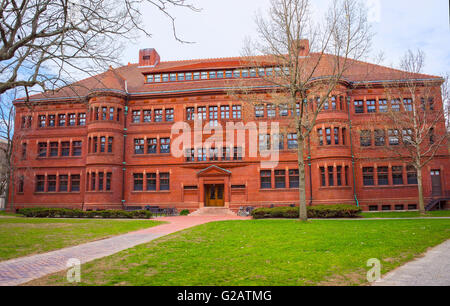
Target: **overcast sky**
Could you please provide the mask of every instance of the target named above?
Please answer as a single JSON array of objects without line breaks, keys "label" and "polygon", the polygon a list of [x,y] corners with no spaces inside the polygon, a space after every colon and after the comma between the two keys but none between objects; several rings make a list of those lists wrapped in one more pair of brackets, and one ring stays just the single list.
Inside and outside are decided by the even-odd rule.
[{"label": "overcast sky", "polygon": [[[155,48],[160,55],[162,61],[221,57],[240,56],[245,36],[254,36],[256,32],[255,28],[254,17],[258,10],[268,10],[270,0],[193,0],[197,7],[203,8],[201,12],[196,13],[185,10],[176,10],[177,30],[180,37],[195,44],[181,44],[173,38],[170,22],[155,10],[147,10],[143,12],[146,28],[154,35],[150,38],[143,37],[136,45],[129,45],[124,52],[123,62],[137,62],[138,50],[142,48]],[[450,70],[450,48],[449,1],[445,0],[368,0],[368,5],[372,7],[370,19],[375,33],[372,58],[381,51],[385,54],[383,65],[398,66],[399,58],[409,49],[421,48],[426,54],[426,66],[424,72],[438,75]],[[319,12],[327,7],[332,0],[312,0],[315,10]]]}]

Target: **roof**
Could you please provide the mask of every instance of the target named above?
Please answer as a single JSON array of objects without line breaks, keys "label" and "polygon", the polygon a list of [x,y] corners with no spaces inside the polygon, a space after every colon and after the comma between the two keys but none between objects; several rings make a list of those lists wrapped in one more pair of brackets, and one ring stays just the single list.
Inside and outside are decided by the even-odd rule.
[{"label": "roof", "polygon": [[[79,81],[55,91],[42,93],[31,96],[30,100],[61,100],[86,96],[93,91],[104,90],[115,91],[132,95],[144,95],[178,93],[188,92],[225,90],[237,85],[242,85],[243,79],[219,79],[145,84],[145,74],[195,71],[217,69],[230,69],[244,67],[249,58],[235,57],[223,58],[199,59],[160,62],[154,67],[141,67],[137,64],[129,64],[115,69],[111,68],[104,73]],[[372,83],[388,81],[398,81],[408,79],[440,81],[441,77],[424,74],[409,74],[403,71],[383,66],[350,59],[348,63],[348,68],[344,74],[344,79],[351,83]],[[315,74],[315,77],[326,76],[331,64],[336,57],[332,55],[324,55]],[[244,81],[253,87],[264,87],[271,86],[265,80],[252,78]],[[266,56],[259,56],[254,58],[261,63],[269,63],[270,59]],[[311,57],[320,55],[316,53],[311,53]]]}]

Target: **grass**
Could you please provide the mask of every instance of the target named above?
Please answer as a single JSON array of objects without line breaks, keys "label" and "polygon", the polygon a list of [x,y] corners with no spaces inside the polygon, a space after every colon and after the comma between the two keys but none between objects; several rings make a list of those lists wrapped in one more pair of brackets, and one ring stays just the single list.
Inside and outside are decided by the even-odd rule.
[{"label": "grass", "polygon": [[0,218],[0,261],[32,254],[42,253],[95,240],[154,226],[161,222],[144,220],[86,220],[64,219],[37,219],[15,218]]},{"label": "grass", "polygon": [[[382,273],[389,271],[425,252],[428,248],[439,244],[450,238],[450,220],[438,219],[418,220],[313,221],[306,223],[290,220],[263,220],[218,222],[206,224],[164,237],[159,239],[83,265],[81,269],[82,275],[81,285],[168,285],[176,286],[195,285],[229,286],[276,285],[357,285],[366,284],[367,261],[372,258],[379,258],[382,263]],[[69,285],[65,279],[65,271],[28,283],[32,285]]]},{"label": "grass", "polygon": [[427,212],[425,216],[422,216],[418,211],[398,212],[365,212],[361,214],[364,218],[407,218],[428,217],[450,217],[450,210],[444,210],[440,211],[433,211]]},{"label": "grass", "polygon": [[10,212],[5,211],[1,210],[0,211],[0,216],[21,216],[21,215]]}]

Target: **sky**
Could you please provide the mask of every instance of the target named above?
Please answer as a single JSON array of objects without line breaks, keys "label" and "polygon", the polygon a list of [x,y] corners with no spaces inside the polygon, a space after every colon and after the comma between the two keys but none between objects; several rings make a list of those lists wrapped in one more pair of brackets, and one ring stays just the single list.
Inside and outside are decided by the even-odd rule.
[{"label": "sky", "polygon": [[[138,59],[138,50],[144,48],[155,48],[160,55],[162,61],[238,56],[242,53],[245,37],[254,37],[256,33],[255,16],[258,11],[265,12],[270,6],[270,0],[192,0],[196,7],[201,8],[201,12],[193,12],[186,9],[177,9],[173,11],[176,21],[178,35],[184,40],[194,42],[190,44],[183,44],[176,41],[173,36],[170,21],[156,10],[148,8],[142,11],[145,28],[152,33],[152,37],[142,37],[135,43],[129,43],[123,52],[123,62],[135,63]],[[439,75],[450,71],[450,39],[449,0],[366,0],[367,4],[370,9],[369,17],[375,36],[373,40],[373,50],[368,56],[369,61],[382,51],[384,58],[383,65],[397,67],[402,56],[408,49],[415,50],[419,48],[426,53],[426,65],[423,72],[428,74]],[[318,15],[330,4],[332,0],[312,0],[313,8]]]}]

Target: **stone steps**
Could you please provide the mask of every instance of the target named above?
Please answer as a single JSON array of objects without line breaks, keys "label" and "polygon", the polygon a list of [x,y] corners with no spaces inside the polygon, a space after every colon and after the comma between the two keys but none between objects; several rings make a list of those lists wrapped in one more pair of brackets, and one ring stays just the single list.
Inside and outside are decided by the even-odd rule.
[{"label": "stone steps", "polygon": [[230,209],[222,207],[203,207],[205,208],[201,208],[194,212],[189,215],[191,216],[237,216],[237,214],[230,210]]}]

